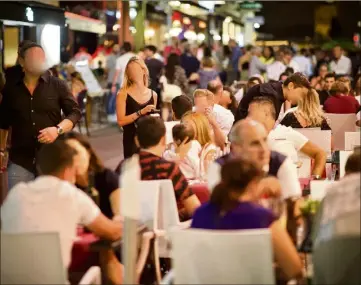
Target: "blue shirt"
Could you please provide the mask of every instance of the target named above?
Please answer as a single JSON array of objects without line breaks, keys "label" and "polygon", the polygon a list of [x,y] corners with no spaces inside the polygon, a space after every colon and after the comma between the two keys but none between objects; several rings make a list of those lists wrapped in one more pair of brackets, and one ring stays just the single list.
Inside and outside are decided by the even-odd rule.
[{"label": "blue shirt", "polygon": [[237,206],[222,216],[219,215],[219,208],[214,203],[208,202],[199,207],[194,214],[191,227],[200,229],[221,230],[228,230],[255,229],[268,228],[275,221],[275,217],[271,211],[251,202],[238,202]]}]

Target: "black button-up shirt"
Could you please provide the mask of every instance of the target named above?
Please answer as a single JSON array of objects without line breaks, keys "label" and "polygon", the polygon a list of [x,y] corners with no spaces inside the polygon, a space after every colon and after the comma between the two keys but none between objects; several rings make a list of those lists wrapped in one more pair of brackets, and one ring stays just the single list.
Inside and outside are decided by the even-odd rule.
[{"label": "black button-up shirt", "polygon": [[61,112],[62,110],[66,118],[70,120],[75,125],[81,117],[81,112],[70,90],[65,82],[53,76],[47,72],[40,77],[38,84],[32,96],[23,81],[23,77],[17,77],[18,79],[9,80],[5,85],[3,92],[3,99],[0,105],[0,129],[7,129],[12,128],[11,139],[11,147],[9,153],[9,158],[12,162],[21,166],[30,171],[35,172],[35,162],[36,152],[41,146],[37,138],[41,129],[56,126],[63,120]]}]

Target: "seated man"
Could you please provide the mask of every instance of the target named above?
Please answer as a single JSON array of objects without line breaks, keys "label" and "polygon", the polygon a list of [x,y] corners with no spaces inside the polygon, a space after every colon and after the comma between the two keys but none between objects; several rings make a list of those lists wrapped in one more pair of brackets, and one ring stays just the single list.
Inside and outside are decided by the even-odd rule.
[{"label": "seated man", "polygon": [[[268,144],[271,150],[278,151],[291,158],[296,165],[299,163],[297,151],[299,151],[314,160],[314,166],[312,172],[313,178],[320,178],[325,168],[326,160],[326,152],[311,142],[302,134],[289,127],[286,127],[282,125],[277,125],[275,128],[276,112],[272,101],[266,97],[255,97],[249,106],[248,117],[263,124],[268,134]],[[287,144],[292,147],[287,148]]]},{"label": "seated man", "polygon": [[329,187],[317,213],[313,231],[313,263],[314,271],[313,284],[335,284],[339,285],[348,284],[352,285],[361,284],[361,273],[359,269],[359,265],[361,261],[360,246],[360,188],[361,154],[360,149],[356,149],[354,153],[348,158],[345,169],[347,175]]},{"label": "seated man", "polygon": [[121,224],[112,221],[105,217],[90,197],[82,191],[78,189],[73,185],[76,180],[76,167],[74,159],[77,153],[70,145],[63,141],[56,141],[52,144],[47,144],[43,145],[37,156],[37,170],[42,175],[34,181],[27,183],[20,183],[13,188],[9,193],[1,208],[1,230],[6,233],[52,232],[59,232],[64,268],[66,268],[70,265],[73,242],[76,237],[77,228],[79,224],[85,226],[100,237],[111,240],[116,240],[121,238],[122,232]]},{"label": "seated man", "polygon": [[220,172],[221,166],[229,159],[233,157],[239,157],[247,161],[250,161],[254,163],[261,169],[270,176],[276,177],[279,181],[281,185],[281,195],[283,199],[293,198],[302,196],[301,190],[297,175],[297,169],[291,159],[275,151],[270,151],[267,142],[267,132],[263,125],[250,119],[246,119],[238,122],[234,125],[230,133],[229,138],[231,145],[231,153],[218,159],[210,166],[208,174],[208,181],[209,189],[211,190],[220,182]]},{"label": "seated man", "polygon": [[[192,193],[184,176],[176,163],[168,161],[162,158],[164,152],[166,147],[165,140],[166,129],[163,121],[159,118],[147,116],[142,118],[137,122],[136,139],[136,144],[140,147],[139,156],[141,171],[141,180],[156,180],[169,179],[172,181],[175,193],[180,219],[184,221],[185,220],[192,216],[195,209],[199,207],[200,203],[196,195]],[[121,170],[122,164],[120,167],[120,172]]]}]

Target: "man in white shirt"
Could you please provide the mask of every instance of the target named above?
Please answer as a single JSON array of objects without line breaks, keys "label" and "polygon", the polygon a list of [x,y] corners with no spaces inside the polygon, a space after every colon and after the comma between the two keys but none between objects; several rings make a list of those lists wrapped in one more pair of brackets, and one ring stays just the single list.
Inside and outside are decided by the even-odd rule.
[{"label": "man in white shirt", "polygon": [[297,165],[299,165],[298,152],[302,153],[314,160],[314,166],[312,172],[313,177],[320,178],[325,168],[327,155],[325,151],[308,140],[309,139],[299,132],[291,128],[280,125],[275,126],[276,116],[276,112],[272,101],[267,98],[261,97],[255,97],[249,106],[248,117],[263,124],[268,134],[268,144],[271,150],[277,151],[287,156]]},{"label": "man in white shirt", "polygon": [[210,91],[206,89],[197,89],[193,94],[195,106],[194,106],[193,110],[197,112],[202,113],[206,115],[211,126],[213,131],[213,135],[215,142],[215,144],[223,150],[226,145],[228,133],[229,133],[231,128],[234,121],[234,117],[232,113],[228,110],[214,102],[218,102],[218,98]]},{"label": "man in white shirt", "polygon": [[222,83],[218,80],[213,80],[208,83],[207,89],[211,92],[213,93],[213,104],[210,104],[213,106],[213,110],[217,122],[225,135],[227,137],[232,127],[234,120],[234,116],[231,111],[223,107],[224,106],[219,105],[219,103],[223,94],[223,87]]},{"label": "man in white shirt", "polygon": [[38,154],[37,161],[37,167],[42,176],[29,183],[18,183],[9,193],[1,208],[1,231],[8,233],[53,232],[59,233],[64,269],[69,266],[71,259],[71,252],[74,240],[76,239],[76,229],[79,224],[85,226],[100,237],[112,240],[116,240],[121,238],[122,232],[121,224],[110,220],[102,214],[97,206],[90,197],[73,185],[76,179],[77,169],[74,159],[78,152],[65,142],[57,140],[52,144],[44,144]]},{"label": "man in white shirt", "polygon": [[347,57],[343,55],[343,49],[338,45],[336,45],[333,49],[333,53],[334,59],[335,60],[331,61],[330,66],[331,71],[338,75],[350,75],[352,67],[351,60]]},{"label": "man in white shirt", "polygon": [[295,165],[291,159],[275,151],[270,151],[267,141],[267,132],[263,125],[251,119],[245,119],[236,123],[233,127],[229,135],[229,139],[231,143],[231,153],[220,158],[210,165],[208,172],[208,186],[211,191],[220,181],[220,173],[221,167],[227,160],[235,157],[239,157],[247,161],[251,161],[258,167],[266,172],[269,176],[277,178],[281,186],[281,195],[283,199],[293,198],[302,196],[301,189],[297,174],[297,170]]},{"label": "man in white shirt", "polygon": [[279,81],[280,79],[281,74],[285,72],[287,68],[288,67],[292,68],[294,73],[299,72],[300,68],[297,62],[293,60],[292,55],[293,57],[292,51],[287,48],[278,53],[276,56],[276,61],[267,67],[267,76],[268,80],[270,80]]},{"label": "man in white shirt", "polygon": [[116,69],[114,75],[112,87],[112,92],[115,93],[116,91],[116,86],[118,83],[121,88],[124,77],[126,67],[129,61],[132,57],[137,56],[131,51],[132,49],[131,45],[129,42],[125,42],[123,46],[123,50],[125,53],[120,56],[116,61]]},{"label": "man in white shirt", "polygon": [[311,60],[308,56],[307,58],[307,50],[304,48],[303,47],[300,51],[300,53],[294,57],[293,56],[293,61],[297,63],[299,67],[300,70],[299,71],[308,77],[312,75],[312,65]]}]

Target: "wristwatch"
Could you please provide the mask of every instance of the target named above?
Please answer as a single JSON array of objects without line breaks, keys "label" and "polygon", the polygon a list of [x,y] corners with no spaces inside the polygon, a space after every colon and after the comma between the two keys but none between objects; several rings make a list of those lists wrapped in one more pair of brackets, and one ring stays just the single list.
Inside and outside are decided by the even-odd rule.
[{"label": "wristwatch", "polygon": [[56,126],[58,135],[62,135],[64,132],[63,128],[59,126]]}]

